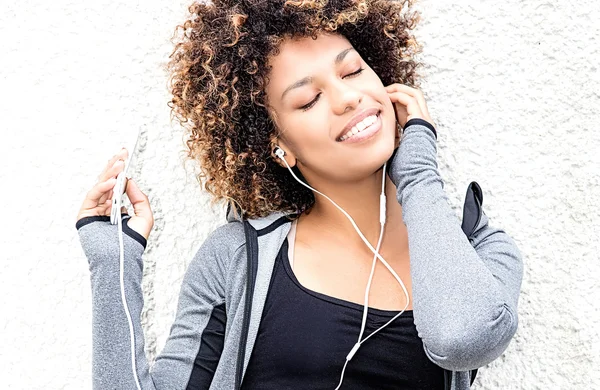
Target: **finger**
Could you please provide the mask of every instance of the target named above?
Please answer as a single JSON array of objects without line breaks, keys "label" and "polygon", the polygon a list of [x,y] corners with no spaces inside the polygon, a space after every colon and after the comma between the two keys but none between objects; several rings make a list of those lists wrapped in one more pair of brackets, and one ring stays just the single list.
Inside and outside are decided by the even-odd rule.
[{"label": "finger", "polygon": [[123,148],[121,150],[110,159],[108,160],[107,164],[101,173],[98,178],[100,180],[105,177],[108,178],[106,175],[109,170],[113,168],[114,164],[119,160],[123,160],[124,161],[127,159],[128,153],[127,149]]},{"label": "finger", "polygon": [[154,221],[153,216],[148,198],[139,188],[133,179],[128,179],[126,183],[126,193],[133,207],[134,215],[128,223],[131,229],[137,232],[147,239],[151,231]]},{"label": "finger", "polygon": [[389,92],[403,92],[413,97],[418,103],[422,114],[422,118],[428,121],[433,124],[431,117],[428,111],[428,107],[423,93],[420,89],[413,88],[403,84],[398,83],[394,83],[384,88]]},{"label": "finger", "polygon": [[418,103],[423,113],[426,111],[426,103],[422,91],[418,89],[402,84],[398,83],[394,83],[386,87],[385,88],[388,93],[401,92],[406,94],[414,98]]},{"label": "finger", "polygon": [[102,210],[102,214],[100,215],[110,215],[111,213],[112,205],[112,201],[113,200],[109,199],[105,201],[104,204],[99,205],[97,209]]},{"label": "finger", "polygon": [[406,106],[400,103],[395,101],[391,96],[390,99],[391,103],[392,101],[392,105],[397,121],[396,121],[399,126],[398,132],[399,132],[401,127],[402,129],[407,120],[408,114]]},{"label": "finger", "polygon": [[99,203],[101,204],[107,201],[111,201],[112,199],[113,193],[113,189],[110,190],[100,198]]},{"label": "finger", "polygon": [[111,177],[116,177],[120,172],[124,170],[125,166],[125,161],[121,159],[118,159],[113,165],[110,169],[106,170],[99,178],[99,181],[104,181]]},{"label": "finger", "polygon": [[127,155],[127,150],[123,147],[121,150],[110,159],[108,161],[106,165],[101,174],[103,174],[112,167],[117,160],[121,159],[125,159]]},{"label": "finger", "polygon": [[83,204],[78,213],[76,220],[77,221],[85,217],[94,216],[110,216],[110,211],[112,204],[111,200],[107,200],[103,203],[99,203],[96,207],[90,208],[84,208],[89,205]]},{"label": "finger", "polygon": [[133,179],[128,179],[126,185],[126,193],[133,207],[135,215],[150,220],[152,219],[152,214],[150,206],[148,197],[141,191]]},{"label": "finger", "polygon": [[419,100],[423,100],[424,102],[424,96],[421,90],[411,87],[407,85],[398,83],[394,83],[385,87],[385,88],[388,93],[393,92],[403,92],[413,97],[419,101]]},{"label": "finger", "polygon": [[[110,189],[108,192],[103,195],[102,196],[99,201],[99,203],[103,203],[108,200],[112,199],[113,189]],[[107,177],[106,180],[108,179]]]},{"label": "finger", "polygon": [[386,91],[389,92],[403,92],[408,94],[416,98],[419,93],[421,93],[421,91],[417,89],[404,84],[398,83],[394,83],[385,87]]},{"label": "finger", "polygon": [[389,96],[391,100],[399,103],[407,107],[412,106],[419,103],[412,97],[412,96],[404,92],[398,91],[394,92],[388,92],[388,96]]},{"label": "finger", "polygon": [[87,193],[82,205],[82,209],[86,210],[96,208],[100,203],[100,198],[107,192],[115,186],[116,182],[116,178],[109,178],[108,180],[98,183]]},{"label": "finger", "polygon": [[[391,93],[387,93],[393,103],[398,103],[402,105],[406,111],[407,115],[406,122],[411,119],[417,117],[422,119],[422,113],[419,104],[415,98],[403,92],[395,92]],[[404,127],[404,122],[400,124]]]}]

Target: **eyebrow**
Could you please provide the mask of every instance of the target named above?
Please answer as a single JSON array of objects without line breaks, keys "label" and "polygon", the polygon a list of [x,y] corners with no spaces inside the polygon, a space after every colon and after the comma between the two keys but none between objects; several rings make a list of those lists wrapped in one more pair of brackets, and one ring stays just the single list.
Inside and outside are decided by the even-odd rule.
[{"label": "eyebrow", "polygon": [[[308,76],[299,80],[287,87],[285,91],[282,94],[281,99],[283,99],[286,94],[293,89],[298,88],[311,83],[314,77]],[[344,50],[337,55],[334,60],[334,64],[337,65],[342,62],[345,56],[351,51],[355,48],[351,47]]]}]

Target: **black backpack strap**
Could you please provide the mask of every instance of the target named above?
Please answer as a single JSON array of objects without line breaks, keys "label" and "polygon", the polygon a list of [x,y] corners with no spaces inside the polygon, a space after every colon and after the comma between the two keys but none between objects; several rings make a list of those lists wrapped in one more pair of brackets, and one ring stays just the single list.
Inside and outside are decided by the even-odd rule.
[{"label": "black backpack strap", "polygon": [[240,338],[239,351],[236,366],[235,390],[241,389],[243,369],[247,340],[253,296],[258,266],[258,237],[268,233],[274,230],[283,224],[292,221],[286,216],[282,216],[267,226],[257,231],[246,219],[243,219],[244,230],[246,239],[247,259],[246,297],[244,304],[244,313],[242,327],[242,332]]},{"label": "black backpack strap", "polygon": [[479,369],[473,369],[475,370],[471,370],[471,380],[470,385],[471,387],[473,383],[477,374],[478,370]]},{"label": "black backpack strap", "polygon": [[448,370],[444,369],[443,368],[444,378],[444,390],[450,390],[451,388],[451,378],[452,372]]},{"label": "black backpack strap", "polygon": [[[444,369],[443,368],[444,374],[444,390],[450,390],[451,388],[451,381],[452,371]],[[470,386],[472,386],[478,371],[478,369],[474,369],[470,371],[471,380],[470,381]]]},{"label": "black backpack strap", "polygon": [[[481,219],[483,212],[482,206],[483,204],[483,192],[478,182],[472,181],[467,188],[463,209],[463,217],[461,227],[464,233],[469,239],[471,242],[471,237],[478,225]],[[471,378],[470,385],[472,385],[477,375],[478,369],[474,369],[470,371]]]},{"label": "black backpack strap", "polygon": [[481,219],[482,213],[483,195],[481,188],[477,182],[473,181],[468,185],[463,208],[463,215],[461,227],[465,235],[469,237],[473,234]]},{"label": "black backpack strap", "polygon": [[242,329],[240,337],[239,351],[236,366],[235,390],[241,389],[241,386],[246,345],[252,307],[253,295],[258,263],[258,236],[257,232],[248,221],[244,219],[243,222],[246,241],[247,263],[246,295],[244,305],[244,313],[242,321]]}]

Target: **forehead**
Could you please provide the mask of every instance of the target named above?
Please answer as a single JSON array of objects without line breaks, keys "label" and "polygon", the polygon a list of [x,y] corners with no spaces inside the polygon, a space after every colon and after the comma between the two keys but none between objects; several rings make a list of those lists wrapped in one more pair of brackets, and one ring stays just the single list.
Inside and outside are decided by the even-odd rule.
[{"label": "forehead", "polygon": [[278,55],[269,57],[269,64],[271,67],[271,79],[292,79],[297,77],[301,73],[305,73],[310,72],[310,68],[322,65],[333,66],[333,62],[336,56],[344,49],[351,47],[350,43],[344,36],[337,34],[320,34],[315,40],[310,37],[297,38],[284,40],[280,45]]}]

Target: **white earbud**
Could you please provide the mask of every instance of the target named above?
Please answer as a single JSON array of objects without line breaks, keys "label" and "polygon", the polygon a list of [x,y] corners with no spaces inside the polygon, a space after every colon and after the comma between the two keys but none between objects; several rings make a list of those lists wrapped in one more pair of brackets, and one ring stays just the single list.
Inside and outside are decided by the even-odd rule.
[{"label": "white earbud", "polygon": [[275,152],[276,156],[283,160],[284,160],[285,152],[280,147],[276,147]]},{"label": "white earbud", "polygon": [[[339,389],[342,383],[344,374],[347,364],[366,340],[377,333],[401,315],[405,311],[409,304],[409,296],[404,284],[397,274],[379,253],[385,225],[386,221],[386,201],[385,190],[386,168],[387,162],[384,164],[382,172],[382,186],[380,198],[380,219],[381,228],[379,238],[376,249],[372,246],[362,233],[350,215],[333,201],[332,199],[300,180],[295,174],[284,158],[285,153],[280,147],[276,147],[275,153],[285,164],[292,175],[299,183],[326,198],[349,219],[357,233],[363,241],[374,254],[371,271],[368,281],[365,293],[365,303],[363,309],[363,315],[360,333],[357,342],[353,347],[347,356],[342,371],[340,381],[335,390]],[[363,339],[362,338],[366,324],[368,305],[368,297],[377,259],[379,259],[398,282],[404,291],[407,303],[404,309],[382,326]]]}]

